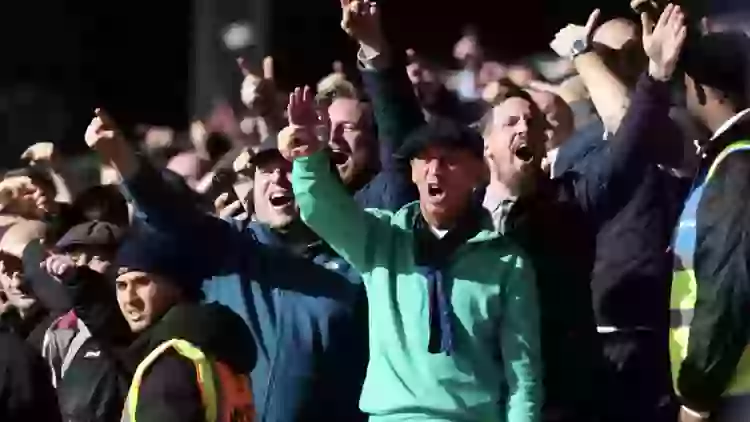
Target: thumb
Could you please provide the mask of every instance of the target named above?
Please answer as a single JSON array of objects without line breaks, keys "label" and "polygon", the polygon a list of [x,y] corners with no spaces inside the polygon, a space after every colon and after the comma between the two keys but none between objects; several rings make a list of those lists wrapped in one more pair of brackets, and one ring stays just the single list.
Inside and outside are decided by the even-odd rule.
[{"label": "thumb", "polygon": [[341,7],[346,10],[351,2],[351,0],[340,0]]},{"label": "thumb", "polygon": [[588,36],[591,36],[598,23],[598,22],[601,12],[598,8],[593,11],[589,17],[585,26],[585,31]]},{"label": "thumb", "polygon": [[262,75],[264,79],[273,81],[275,77],[274,60],[272,56],[268,56],[263,59],[262,68]]},{"label": "thumb", "polygon": [[230,217],[241,208],[242,204],[240,200],[237,200],[230,204],[221,211],[220,216],[222,218],[226,218]]},{"label": "thumb", "polygon": [[643,38],[645,38],[651,36],[653,32],[654,24],[653,20],[651,18],[648,13],[644,12],[645,13],[641,13],[641,22],[643,30]]},{"label": "thumb", "polygon": [[214,202],[214,204],[215,208],[219,209],[223,209],[226,205],[228,198],[228,193],[224,193],[220,195],[219,195]]}]

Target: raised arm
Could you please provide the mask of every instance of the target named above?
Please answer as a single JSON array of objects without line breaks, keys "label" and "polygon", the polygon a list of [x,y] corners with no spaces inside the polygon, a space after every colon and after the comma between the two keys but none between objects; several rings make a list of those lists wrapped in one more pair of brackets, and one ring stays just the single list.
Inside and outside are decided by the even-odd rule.
[{"label": "raised arm", "polygon": [[644,15],[644,48],[649,59],[649,70],[639,79],[631,104],[619,129],[610,142],[601,160],[588,168],[577,187],[579,200],[584,203],[586,208],[596,213],[603,219],[619,208],[618,198],[629,198],[631,193],[640,183],[647,167],[656,164],[659,147],[664,144],[679,144],[668,140],[681,136],[679,130],[669,116],[670,104],[670,82],[686,36],[684,17],[678,6],[668,5],[658,23],[654,25]]},{"label": "raised arm", "polygon": [[381,163],[384,169],[395,167],[394,153],[401,145],[408,134],[426,122],[410,81],[407,75],[403,55],[394,53],[383,33],[378,5],[372,2],[356,0],[351,2],[342,2],[343,12],[342,27],[347,34],[359,43],[358,59],[365,89],[372,103],[374,115],[378,129]]},{"label": "raised arm", "polygon": [[425,123],[425,119],[406,72],[403,54],[394,54],[384,36],[380,20],[378,4],[367,1],[355,0],[350,2],[342,0],[342,27],[347,34],[358,42],[360,46],[358,55],[364,88],[371,101],[378,134],[378,141],[381,170],[370,185],[382,192],[382,194],[366,193],[372,197],[381,197],[377,206],[393,211],[416,199],[416,192],[412,184],[407,166],[395,159],[394,154],[399,149],[409,133]]},{"label": "raised arm", "polygon": [[286,158],[293,161],[292,183],[295,196],[303,221],[336,251],[341,256],[362,273],[368,273],[372,268],[372,247],[392,229],[389,223],[363,210],[346,190],[332,167],[328,156],[314,135],[314,126],[316,119],[310,90],[307,86],[304,91],[298,88],[291,96],[289,109],[290,127],[284,130],[294,131],[292,136],[279,136],[279,149]]},{"label": "raised arm", "polygon": [[601,56],[591,49],[593,35],[601,12],[597,9],[592,12],[585,26],[570,24],[559,31],[551,45],[552,49],[559,55],[571,60],[589,92],[593,103],[608,133],[616,133],[630,105],[630,100],[627,87],[608,67]]},{"label": "raised arm", "polygon": [[168,234],[179,240],[184,247],[194,248],[196,253],[202,256],[201,275],[208,278],[216,274],[239,241],[238,232],[231,225],[200,210],[191,195],[185,194],[171,187],[164,179],[161,173],[139,157],[123,137],[112,119],[103,110],[97,110],[97,115],[92,121],[86,133],[87,144],[98,152],[104,161],[118,172],[124,182],[125,193],[135,202],[138,209],[145,217],[146,222],[157,230]]},{"label": "raised arm", "polygon": [[540,420],[543,392],[542,364],[539,325],[539,311],[533,270],[530,266],[530,261],[515,256],[509,263],[510,268],[507,273],[503,302],[504,308],[501,331],[501,355],[504,363],[509,392],[507,422],[535,422]]}]

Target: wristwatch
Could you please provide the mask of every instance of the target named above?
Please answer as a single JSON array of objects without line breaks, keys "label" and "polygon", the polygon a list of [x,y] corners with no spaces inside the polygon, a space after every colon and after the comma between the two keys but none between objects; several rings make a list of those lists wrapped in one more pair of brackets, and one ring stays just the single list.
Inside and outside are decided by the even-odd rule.
[{"label": "wristwatch", "polygon": [[576,57],[589,51],[590,47],[589,43],[582,39],[577,39],[573,44],[570,54],[570,60],[575,59]]}]

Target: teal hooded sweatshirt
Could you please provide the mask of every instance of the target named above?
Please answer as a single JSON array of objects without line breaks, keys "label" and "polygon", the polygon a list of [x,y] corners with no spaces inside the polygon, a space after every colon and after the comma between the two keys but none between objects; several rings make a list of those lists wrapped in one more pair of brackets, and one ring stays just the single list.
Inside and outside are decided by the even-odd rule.
[{"label": "teal hooded sweatshirt", "polygon": [[450,354],[428,352],[428,340],[430,328],[427,279],[416,269],[412,223],[420,210],[418,202],[407,205],[395,214],[379,210],[361,210],[333,173],[327,154],[318,152],[295,160],[293,172],[293,189],[304,221],[339,254],[361,273],[369,303],[369,339],[370,359],[360,401],[360,409],[369,414],[371,421],[422,421],[534,422],[539,420],[542,401],[542,387],[537,302],[533,272],[528,261],[508,238],[495,233],[489,220],[477,234],[454,252],[444,269],[450,284],[448,296],[453,308],[454,351]]}]

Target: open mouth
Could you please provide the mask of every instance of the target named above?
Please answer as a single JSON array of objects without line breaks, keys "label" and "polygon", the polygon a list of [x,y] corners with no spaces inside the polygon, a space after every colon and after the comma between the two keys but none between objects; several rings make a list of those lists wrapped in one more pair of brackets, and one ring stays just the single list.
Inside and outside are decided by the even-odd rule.
[{"label": "open mouth", "polygon": [[291,193],[275,193],[270,196],[269,200],[272,206],[277,208],[286,206],[291,204],[293,200],[293,197]]},{"label": "open mouth", "polygon": [[516,157],[527,163],[532,161],[534,157],[533,153],[530,147],[526,144],[522,144],[516,149],[514,153]]},{"label": "open mouth", "polygon": [[338,166],[338,165],[342,165],[346,163],[349,159],[349,155],[346,153],[340,150],[332,150],[331,153],[331,159],[334,164]]},{"label": "open mouth", "polygon": [[427,190],[428,195],[432,198],[435,199],[439,200],[445,197],[445,192],[443,188],[436,183],[428,183]]}]

